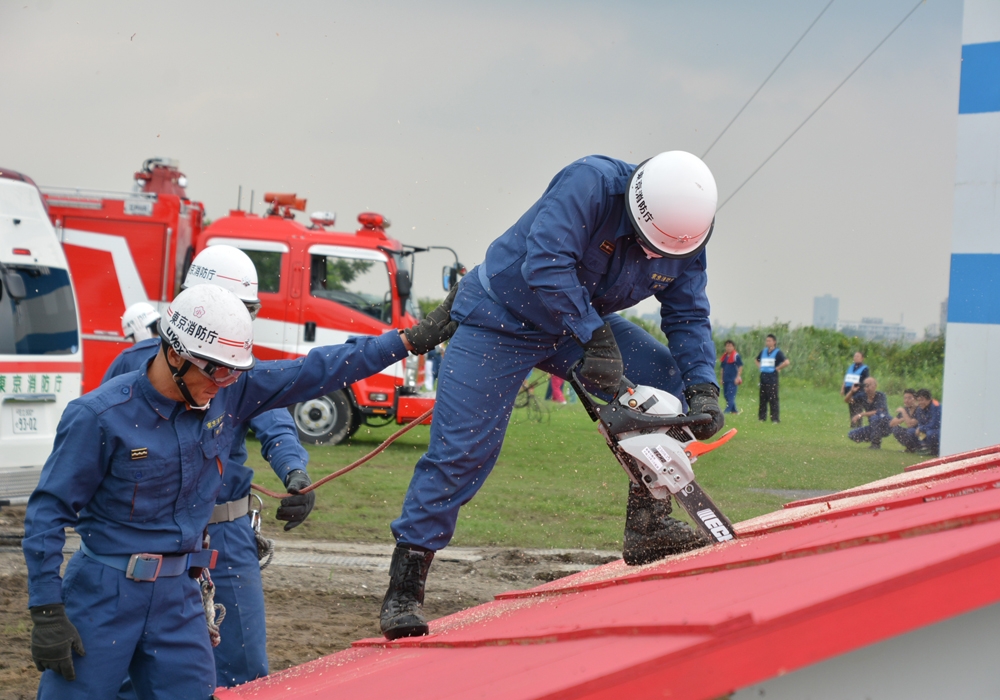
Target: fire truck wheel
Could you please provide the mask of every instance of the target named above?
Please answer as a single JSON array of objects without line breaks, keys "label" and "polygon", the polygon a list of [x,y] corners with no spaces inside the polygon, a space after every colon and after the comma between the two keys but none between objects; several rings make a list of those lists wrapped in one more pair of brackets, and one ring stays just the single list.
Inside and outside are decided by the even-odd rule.
[{"label": "fire truck wheel", "polygon": [[305,443],[320,445],[336,445],[349,436],[354,422],[353,409],[343,391],[337,391],[319,398],[297,404],[289,408],[297,428],[300,440]]}]

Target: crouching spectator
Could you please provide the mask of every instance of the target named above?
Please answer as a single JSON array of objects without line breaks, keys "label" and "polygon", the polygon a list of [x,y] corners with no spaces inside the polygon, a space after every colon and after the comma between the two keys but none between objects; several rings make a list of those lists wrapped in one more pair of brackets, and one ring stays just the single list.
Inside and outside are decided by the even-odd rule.
[{"label": "crouching spectator", "polygon": [[915,452],[917,448],[917,440],[915,436],[917,421],[915,416],[918,406],[916,399],[916,390],[908,388],[903,391],[903,405],[897,409],[895,418],[890,421],[890,427],[892,434],[900,444],[906,448],[905,452]]},{"label": "crouching spectator", "polygon": [[[874,377],[870,376],[863,381],[864,392],[858,392],[858,385],[854,385],[844,398],[845,403],[854,403],[862,410],[851,417],[852,425],[858,425],[848,433],[848,437],[855,442],[870,442],[870,449],[880,449],[882,439],[891,433],[889,412],[887,406],[887,400],[884,393],[877,391],[877,382]],[[862,426],[863,420],[866,416],[869,422],[868,426]]]},{"label": "crouching spectator", "polygon": [[916,421],[916,426],[897,439],[909,450],[935,456],[939,455],[939,449],[942,409],[941,404],[932,398],[930,391],[926,389],[919,389],[915,395],[917,406],[913,416]]}]

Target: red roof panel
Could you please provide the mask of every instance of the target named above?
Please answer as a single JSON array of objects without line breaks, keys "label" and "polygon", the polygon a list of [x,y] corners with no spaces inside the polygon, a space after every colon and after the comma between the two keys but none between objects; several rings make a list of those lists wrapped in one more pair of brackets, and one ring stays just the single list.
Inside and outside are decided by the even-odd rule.
[{"label": "red roof panel", "polygon": [[[290,698],[455,698],[607,698],[635,697],[710,698],[1000,600],[1000,473],[994,464],[970,471],[967,459],[902,475],[885,487],[783,511],[738,525],[737,531],[761,533],[639,568],[616,562],[526,591],[509,592],[490,603],[431,622],[431,636],[388,642],[382,638],[358,641],[353,648],[240,687],[215,691],[219,700]],[[818,520],[820,505],[827,505],[823,522]]]}]

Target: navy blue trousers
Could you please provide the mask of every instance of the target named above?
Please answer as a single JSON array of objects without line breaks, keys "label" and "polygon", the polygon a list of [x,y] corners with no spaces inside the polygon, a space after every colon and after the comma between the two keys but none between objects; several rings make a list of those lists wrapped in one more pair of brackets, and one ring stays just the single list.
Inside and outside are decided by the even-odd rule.
[{"label": "navy blue trousers", "polygon": [[735,382],[723,382],[723,392],[726,403],[725,413],[737,413],[738,411],[735,400],[736,398],[738,387]]},{"label": "navy blue trousers", "polygon": [[891,429],[889,425],[890,420],[887,417],[881,420],[870,421],[869,425],[849,430],[848,437],[855,442],[869,442],[876,446],[880,446],[882,438],[886,437],[892,433]]},{"label": "navy blue trousers", "polygon": [[[266,632],[265,609],[261,574],[254,535],[248,515],[231,522],[214,524],[208,527],[212,548],[219,551],[216,567],[210,572],[216,588],[215,602],[225,605],[227,615],[220,628],[221,642],[214,650],[216,674],[216,687],[232,687],[267,675],[269,670],[266,649]],[[129,678],[118,692],[118,700],[138,700],[137,694]]]},{"label": "navy blue trousers", "polygon": [[126,578],[125,573],[88,558],[78,551],[69,561],[64,575],[62,592],[68,618],[80,633],[86,653],[84,657],[72,655],[77,678],[70,682],[49,669],[42,674],[37,695],[39,700],[88,700],[114,697],[127,673],[141,698],[156,700],[207,700],[215,689],[216,674],[198,582],[185,574],[149,582],[136,582]]},{"label": "navy blue trousers", "polygon": [[[486,297],[462,322],[449,344],[438,377],[437,397],[428,450],[417,462],[399,518],[391,524],[397,542],[439,551],[448,544],[454,532],[460,507],[470,501],[488,477],[498,458],[517,392],[534,367],[566,379],[571,368],[583,357],[582,347],[571,337],[553,337],[527,327]],[[623,356],[625,375],[633,382],[666,390],[683,400],[683,383],[680,371],[668,348],[636,325],[613,313],[604,318],[611,326]]]}]

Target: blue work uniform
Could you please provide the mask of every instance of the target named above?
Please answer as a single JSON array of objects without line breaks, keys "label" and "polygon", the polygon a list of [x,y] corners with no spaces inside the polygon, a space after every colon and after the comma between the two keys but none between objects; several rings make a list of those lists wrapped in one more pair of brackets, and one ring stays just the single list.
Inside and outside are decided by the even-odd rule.
[{"label": "blue work uniform", "polygon": [[[145,367],[115,378],[68,404],[59,425],[53,448],[27,506],[23,547],[28,569],[29,607],[64,602],[67,616],[80,632],[87,656],[74,656],[76,679],[70,682],[49,669],[41,677],[39,699],[113,698],[125,676],[129,674],[141,698],[207,698],[216,686],[216,675],[198,583],[182,567],[179,574],[140,582],[119,569],[132,554],[152,553],[172,557],[200,551],[203,536],[224,481],[223,472],[239,426],[264,412],[339,390],[390,365],[408,355],[397,332],[376,337],[352,338],[342,345],[317,348],[301,359],[263,362],[217,394],[206,411],[194,410],[161,395],[151,384]],[[60,578],[65,527],[75,527],[85,548],[74,554]]]},{"label": "blue work uniform", "polygon": [[[309,456],[300,443],[294,422],[286,409],[280,408],[255,416],[236,427],[229,458],[224,465],[222,487],[216,499],[218,505],[230,503],[244,505],[238,518],[208,525],[212,548],[219,551],[217,564],[211,575],[216,588],[215,602],[225,606],[226,616],[221,628],[221,642],[214,650],[218,687],[230,687],[267,675],[266,628],[263,590],[255,537],[245,505],[255,472],[244,464],[247,458],[246,435],[251,427],[261,443],[261,452],[283,484],[291,470],[306,470]],[[161,349],[160,338],[150,338],[135,344],[118,355],[106,372],[104,383],[121,374],[146,367]],[[119,695],[119,700],[136,697],[126,686]]]},{"label": "blue work uniform", "polygon": [[[934,401],[925,409],[918,406],[911,413],[912,417],[918,424],[911,429],[901,425],[892,429],[892,433],[896,438],[909,452],[926,451],[934,455],[938,455],[939,449],[942,409],[940,403]],[[923,434],[923,439],[919,436]]]},{"label": "blue work uniform", "polygon": [[856,442],[870,442],[874,448],[881,448],[881,439],[891,434],[890,417],[888,410],[886,394],[877,390],[870,401],[866,392],[861,392],[856,396],[855,403],[858,408],[858,413],[874,412],[874,414],[868,417],[868,426],[861,425],[849,431],[848,438]]},{"label": "blue work uniform", "polygon": [[739,369],[744,365],[740,354],[734,351],[732,354],[728,353],[724,353],[719,360],[722,370],[723,393],[727,404],[726,408],[724,412],[734,414],[739,413],[735,401],[738,387],[735,380],[739,377]]},{"label": "blue work uniform", "polygon": [[[418,460],[399,518],[391,524],[397,542],[437,551],[447,545],[454,532],[459,509],[475,495],[496,462],[518,389],[534,367],[564,378],[583,355],[582,347],[604,323],[609,323],[621,350],[626,376],[636,383],[664,389],[681,398],[685,386],[715,382],[713,344],[710,325],[705,252],[687,259],[648,258],[638,243],[626,211],[627,182],[636,165],[601,156],[592,156],[576,161],[557,174],[541,197],[513,226],[491,244],[482,263],[462,279],[450,316],[461,324],[450,341],[439,372],[435,411],[428,452]],[[669,350],[639,327],[614,313],[654,295],[660,303],[661,327],[670,342]]]}]

